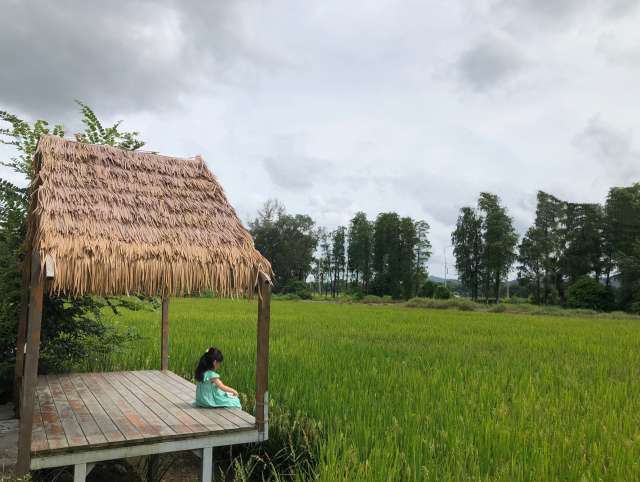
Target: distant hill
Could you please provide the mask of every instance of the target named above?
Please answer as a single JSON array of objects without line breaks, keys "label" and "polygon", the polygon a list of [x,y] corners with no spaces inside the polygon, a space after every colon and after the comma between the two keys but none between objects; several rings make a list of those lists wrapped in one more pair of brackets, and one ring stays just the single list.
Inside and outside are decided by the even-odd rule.
[{"label": "distant hill", "polygon": [[[435,283],[440,284],[444,284],[445,280],[445,278],[440,277],[432,275],[429,275],[429,280]],[[448,286],[454,287],[460,285],[460,284],[459,280],[455,279],[449,279],[449,277],[446,281]]]}]

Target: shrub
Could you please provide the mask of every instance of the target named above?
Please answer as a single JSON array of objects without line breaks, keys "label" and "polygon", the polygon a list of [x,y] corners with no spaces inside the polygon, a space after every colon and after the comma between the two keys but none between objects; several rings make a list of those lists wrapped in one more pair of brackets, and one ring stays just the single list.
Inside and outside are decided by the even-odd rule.
[{"label": "shrub", "polygon": [[496,313],[503,313],[507,311],[507,307],[503,304],[495,304],[488,309],[489,312]]},{"label": "shrub", "polygon": [[501,301],[502,303],[513,304],[524,304],[529,302],[530,301],[526,298],[516,296],[512,296],[512,297],[502,299]]},{"label": "shrub", "polygon": [[287,301],[299,301],[303,299],[297,294],[295,293],[286,293],[288,294],[281,295],[279,298],[279,299]]},{"label": "shrub", "polygon": [[455,300],[458,310],[463,311],[475,311],[479,308],[478,304],[472,301],[467,299],[460,298]]},{"label": "shrub", "polygon": [[437,285],[432,281],[431,280],[427,280],[420,288],[417,293],[419,297],[421,297],[432,298]]},{"label": "shrub", "polygon": [[376,295],[367,295],[362,298],[362,302],[368,304],[375,304],[384,303],[385,301],[380,297]]},{"label": "shrub", "polygon": [[451,297],[451,293],[448,287],[447,287],[443,285],[437,285],[434,292],[434,298],[439,299],[448,299]]},{"label": "shrub", "polygon": [[567,306],[571,308],[582,308],[600,311],[604,311],[612,309],[614,301],[612,292],[595,279],[587,276],[582,276],[568,288],[567,297]]},{"label": "shrub", "polygon": [[297,295],[301,299],[305,299],[309,300],[312,299],[312,293],[307,283],[303,281],[297,280],[290,280],[282,287],[281,292],[283,294],[293,294]]}]

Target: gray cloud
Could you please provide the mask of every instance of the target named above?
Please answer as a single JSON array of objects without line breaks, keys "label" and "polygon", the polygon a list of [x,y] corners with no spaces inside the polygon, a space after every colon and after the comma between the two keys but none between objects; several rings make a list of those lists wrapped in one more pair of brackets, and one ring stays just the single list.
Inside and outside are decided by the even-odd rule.
[{"label": "gray cloud", "polygon": [[273,183],[281,189],[295,191],[301,191],[311,187],[312,183],[314,164],[313,160],[302,157],[295,158],[275,157],[267,157],[263,163],[269,177]]},{"label": "gray cloud", "polygon": [[493,37],[489,37],[482,40],[469,49],[462,53],[457,62],[457,66],[461,80],[479,93],[485,91],[501,83],[521,70],[525,64],[525,60],[515,47],[507,42]]},{"label": "gray cloud", "polygon": [[178,105],[182,96],[193,91],[211,89],[214,84],[221,81],[236,82],[229,68],[240,63],[257,68],[272,66],[277,63],[244,40],[239,23],[244,2],[191,2],[138,0],[134,1],[116,0],[97,4],[92,2],[49,2],[43,1],[5,1],[0,18],[0,58],[4,61],[0,73],[0,103],[6,108],[18,109],[25,114],[60,117],[74,109],[73,98],[79,98],[105,114],[150,110],[168,110]]},{"label": "gray cloud", "polygon": [[[521,232],[530,224],[535,210],[535,192],[541,189],[573,201],[601,202],[612,183],[628,184],[639,179],[640,158],[629,126],[639,125],[637,107],[629,100],[640,97],[636,56],[640,17],[631,0],[496,0],[423,2],[411,0],[401,9],[396,0],[299,2],[291,0],[260,2],[249,0],[194,2],[140,0],[103,2],[58,2],[6,0],[0,18],[0,106],[26,116],[77,122],[72,98],[85,100],[108,122],[122,117],[126,129],[141,130],[148,149],[184,156],[202,153],[244,219],[252,219],[263,200],[278,196],[292,213],[307,213],[329,229],[346,222],[359,209],[372,218],[387,210],[429,222],[434,249],[433,274],[443,275],[440,263],[461,205],[474,205],[481,190],[499,194]],[[0,177],[18,182],[17,176],[0,166]],[[9,147],[0,145],[0,160],[12,156]],[[596,109],[602,116],[585,124]]]},{"label": "gray cloud", "polygon": [[633,137],[631,132],[620,130],[606,123],[600,117],[596,116],[590,119],[583,131],[574,137],[574,145],[582,151],[595,159],[605,168],[610,179],[621,182],[627,182],[640,176],[640,152],[633,147]]}]

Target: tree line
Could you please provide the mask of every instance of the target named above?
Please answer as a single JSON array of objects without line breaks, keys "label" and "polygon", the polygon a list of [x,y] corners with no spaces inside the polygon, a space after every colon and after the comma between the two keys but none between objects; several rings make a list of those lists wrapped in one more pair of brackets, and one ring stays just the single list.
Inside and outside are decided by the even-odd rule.
[{"label": "tree line", "polygon": [[503,291],[501,289],[515,263],[518,282],[513,291],[537,304],[550,304],[606,310],[621,309],[640,312],[640,183],[631,186],[611,188],[604,204],[567,202],[542,191],[538,192],[535,220],[519,242],[511,218],[497,196],[487,193],[481,194],[476,207],[464,207],[460,210],[455,229],[451,236],[459,279],[472,298],[498,301]]},{"label": "tree line", "polygon": [[[627,187],[611,188],[604,204],[566,202],[542,191],[538,192],[535,220],[522,237],[518,236],[512,218],[498,196],[487,192],[480,193],[476,205],[461,207],[451,239],[461,293],[476,301],[497,302],[509,293],[538,304],[555,304],[604,310],[621,309],[640,312],[640,183]],[[396,298],[431,295],[434,285],[428,281],[427,262],[431,254],[428,223],[391,212],[381,213],[369,220],[364,212],[357,212],[347,225],[330,230],[317,225],[309,215],[289,215],[281,203],[271,200],[266,203],[249,226],[257,247],[272,262],[276,277],[276,290],[285,293],[315,291],[324,295],[337,296],[342,293],[386,295]],[[516,281],[508,279],[515,274]]]},{"label": "tree line", "polygon": [[[258,215],[249,225],[257,249],[269,259],[276,274],[275,289],[281,292],[300,292],[310,288],[324,295],[336,296],[346,291],[358,294],[388,295],[397,298],[409,298],[419,293],[427,279],[427,262],[431,254],[431,245],[428,238],[429,226],[425,221],[401,216],[394,212],[381,213],[373,220],[369,220],[364,212],[357,212],[346,226],[340,226],[330,231],[323,227],[318,227],[309,215],[289,215],[282,204],[275,200],[270,200],[258,211]],[[310,276],[314,281],[307,285]]]}]

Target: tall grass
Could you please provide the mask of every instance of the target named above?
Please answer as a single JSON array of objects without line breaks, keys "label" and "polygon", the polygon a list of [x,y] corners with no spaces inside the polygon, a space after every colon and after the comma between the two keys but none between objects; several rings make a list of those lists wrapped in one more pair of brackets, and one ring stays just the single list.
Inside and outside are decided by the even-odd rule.
[{"label": "tall grass", "polygon": [[[640,480],[640,322],[636,319],[607,319],[423,309],[419,310],[399,306],[273,301],[272,310],[270,365],[270,395],[275,406],[317,422],[323,435],[317,446],[315,471],[318,480],[449,480],[453,481]],[[170,369],[189,379],[197,358],[211,344],[221,348],[226,356],[221,372],[224,382],[251,396],[255,385],[256,303],[208,299],[175,299],[170,302]],[[115,369],[159,368],[159,312],[135,311],[113,319],[115,323],[135,326],[145,338],[135,350],[121,352],[102,368]]]}]

